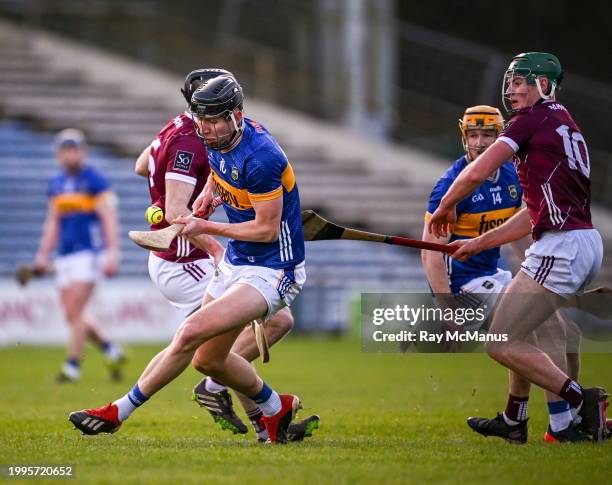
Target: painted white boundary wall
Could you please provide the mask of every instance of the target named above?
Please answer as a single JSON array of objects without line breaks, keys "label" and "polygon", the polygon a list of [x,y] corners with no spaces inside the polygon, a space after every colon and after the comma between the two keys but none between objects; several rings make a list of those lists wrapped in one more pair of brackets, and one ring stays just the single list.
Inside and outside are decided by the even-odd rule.
[{"label": "painted white boundary wall", "polygon": [[[144,343],[169,341],[182,320],[179,314],[161,295],[148,279],[117,279],[101,282],[87,309],[87,314],[97,321],[105,335],[120,342],[133,342]],[[15,282],[8,280],[0,280],[0,347],[24,344],[65,344],[68,334],[68,327],[64,320],[56,288],[51,279],[32,283],[23,290]]]}]

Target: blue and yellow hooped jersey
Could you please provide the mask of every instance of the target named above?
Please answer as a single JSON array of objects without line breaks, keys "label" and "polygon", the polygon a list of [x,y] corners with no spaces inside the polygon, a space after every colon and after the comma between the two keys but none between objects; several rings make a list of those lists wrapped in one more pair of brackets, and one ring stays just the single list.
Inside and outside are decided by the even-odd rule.
[{"label": "blue and yellow hooped jersey", "polygon": [[[522,203],[522,191],[516,171],[512,163],[506,161],[493,176],[488,179],[469,196],[460,202],[457,206],[457,223],[449,240],[474,238],[502,224],[519,211]],[[464,262],[447,257],[447,268],[450,280],[451,291],[455,293],[459,292],[462,285],[475,278],[495,274],[500,256],[500,248],[494,248],[484,251]],[[455,162],[438,181],[432,190],[425,218],[428,219],[438,207],[442,198],[458,175],[468,165],[467,158],[463,156]]]},{"label": "blue and yellow hooped jersey", "polygon": [[304,239],[301,221],[301,212],[299,194],[293,170],[284,152],[269,132],[257,122],[245,118],[243,138],[237,146],[228,152],[209,149],[209,161],[216,191],[222,198],[225,210],[230,223],[240,223],[256,219],[252,202],[272,200],[282,196],[283,204],[279,240],[275,242],[253,242],[229,240],[226,255],[230,263],[237,265],[252,265],[263,266],[275,269],[291,269],[304,260]]},{"label": "blue and yellow hooped jersey", "polygon": [[51,202],[59,216],[59,235],[58,254],[64,255],[83,250],[101,250],[104,245],[99,220],[95,211],[95,207],[103,193],[110,188],[110,184],[104,176],[92,167],[84,167],[78,174],[71,174],[63,170],[50,181],[48,195]]}]

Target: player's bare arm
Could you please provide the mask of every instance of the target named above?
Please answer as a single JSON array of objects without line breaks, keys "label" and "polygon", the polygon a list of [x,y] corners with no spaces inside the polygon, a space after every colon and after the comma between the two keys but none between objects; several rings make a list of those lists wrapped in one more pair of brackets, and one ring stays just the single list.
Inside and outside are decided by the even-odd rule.
[{"label": "player's bare arm", "polygon": [[[422,250],[421,257],[426,276],[433,293],[451,293],[446,266],[442,252]],[[428,227],[428,221],[425,221],[424,225],[422,238],[424,241],[444,244],[448,243],[450,236],[441,237],[437,237],[429,232]]]},{"label": "player's bare arm", "polygon": [[[190,183],[169,179],[167,179],[165,186],[166,190],[165,207],[165,220],[169,223],[181,216],[188,216],[191,212],[188,207],[189,201],[193,194],[194,186]],[[195,246],[205,251],[212,256],[217,264],[223,256],[224,247],[212,237],[204,234],[197,236],[188,238]]]},{"label": "player's bare arm", "polygon": [[212,212],[212,202],[214,195],[214,183],[212,173],[208,177],[206,184],[200,194],[196,199],[193,204],[193,212],[202,217],[208,217]]},{"label": "player's bare arm", "polygon": [[253,207],[255,211],[255,220],[232,224],[215,222],[191,217],[181,217],[172,222],[186,224],[181,234],[190,237],[201,234],[207,234],[215,236],[221,236],[242,241],[259,242],[272,242],[278,240],[280,228],[280,222],[282,214],[283,203],[282,196],[272,200],[264,201],[252,201]]},{"label": "player's bare arm", "polygon": [[59,217],[54,205],[50,202],[47,212],[44,224],[43,226],[41,239],[38,251],[35,258],[35,266],[46,271],[49,267],[50,263],[49,258],[51,253],[56,246],[58,237]]},{"label": "player's bare arm", "polygon": [[105,242],[106,252],[106,259],[103,267],[103,271],[107,276],[111,276],[117,273],[120,258],[119,245],[117,208],[118,204],[118,199],[115,193],[111,190],[107,190],[98,195],[96,200],[95,211],[99,218],[101,223],[103,237]]},{"label": "player's bare arm", "polygon": [[189,215],[191,212],[188,207],[189,201],[192,196],[194,188],[193,184],[186,182],[170,179],[166,179],[165,182],[166,193],[165,200],[165,218],[168,223],[181,216]]},{"label": "player's bare arm", "polygon": [[134,170],[137,175],[144,177],[148,177],[148,166],[151,147],[147,146],[141,153],[138,157],[136,161]]},{"label": "player's bare arm", "polygon": [[453,183],[443,198],[438,208],[431,217],[428,227],[429,232],[433,233],[436,237],[447,236],[456,222],[456,204],[468,196],[490,176],[493,172],[504,164],[506,160],[510,159],[514,153],[511,147],[504,142],[498,140],[465,169],[461,173]]},{"label": "player's bare arm", "polygon": [[508,243],[519,240],[530,234],[532,227],[530,218],[527,209],[523,208],[502,225],[476,238],[466,240],[456,241],[450,244],[458,248],[452,255],[452,257],[461,261],[465,261],[471,257],[485,250],[501,246]]}]

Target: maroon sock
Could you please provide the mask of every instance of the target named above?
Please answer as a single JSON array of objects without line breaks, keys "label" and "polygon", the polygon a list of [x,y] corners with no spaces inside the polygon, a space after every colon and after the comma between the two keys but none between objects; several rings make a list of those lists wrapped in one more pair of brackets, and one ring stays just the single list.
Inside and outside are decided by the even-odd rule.
[{"label": "maroon sock", "polygon": [[509,394],[508,400],[506,408],[504,412],[506,418],[518,422],[525,421],[527,418],[528,404],[529,396],[523,397],[516,396]]},{"label": "maroon sock", "polygon": [[262,433],[265,428],[265,426],[261,419],[263,415],[262,411],[258,408],[256,408],[246,413],[254,428],[257,433]]},{"label": "maroon sock", "polygon": [[560,392],[557,393],[560,397],[568,402],[572,408],[578,409],[581,405],[583,401],[583,389],[577,382],[572,380],[573,379],[568,378],[563,385]]}]

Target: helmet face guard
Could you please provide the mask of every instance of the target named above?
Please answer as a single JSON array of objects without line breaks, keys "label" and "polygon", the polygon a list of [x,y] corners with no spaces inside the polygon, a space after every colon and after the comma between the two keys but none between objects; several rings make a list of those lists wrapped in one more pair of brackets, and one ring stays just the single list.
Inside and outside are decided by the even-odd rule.
[{"label": "helmet face guard", "polygon": [[[502,99],[504,107],[508,113],[513,113],[519,110],[512,107],[512,102],[511,97],[515,94],[527,94],[525,93],[517,93],[513,91],[513,82],[516,77],[524,78],[527,86],[536,86],[540,98],[545,100],[550,99],[554,99],[556,90],[563,78],[563,72],[559,61],[557,57],[551,54],[538,52],[521,53],[514,57],[505,73],[502,83]],[[540,78],[546,78],[549,82],[549,87],[546,93],[543,90],[540,82]]]},{"label": "helmet face guard", "polygon": [[[219,150],[232,146],[242,133],[244,127],[242,120],[238,121],[235,116],[236,112],[242,110],[244,97],[242,89],[233,76],[219,76],[207,81],[195,91],[191,99],[190,110],[193,115],[197,134],[212,149]],[[231,122],[231,132],[220,136],[216,135],[216,141],[212,142],[206,139],[201,129],[201,123],[218,118]]]},{"label": "helmet face guard", "polygon": [[468,141],[468,132],[474,130],[495,130],[495,136],[499,136],[504,127],[504,120],[499,109],[497,108],[485,105],[479,105],[473,107],[467,108],[463,116],[459,121],[459,129],[461,134],[463,147],[468,158],[470,148],[474,149],[477,147],[470,147]]}]

